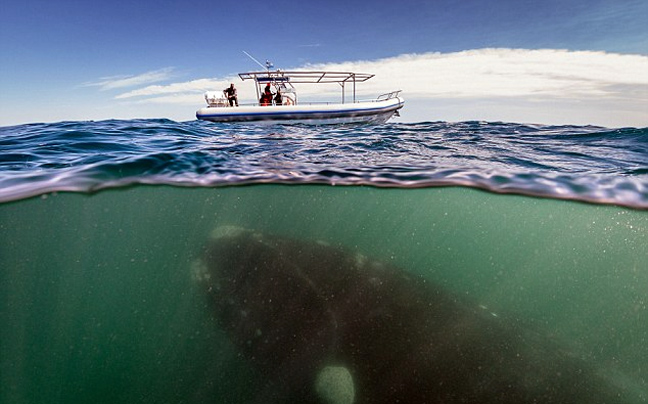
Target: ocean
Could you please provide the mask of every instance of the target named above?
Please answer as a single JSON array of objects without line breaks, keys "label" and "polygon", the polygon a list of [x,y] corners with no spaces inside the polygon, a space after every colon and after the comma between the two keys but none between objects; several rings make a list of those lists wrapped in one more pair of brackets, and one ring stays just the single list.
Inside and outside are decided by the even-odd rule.
[{"label": "ocean", "polygon": [[[0,128],[0,403],[235,403],[268,402],[261,396],[295,375],[295,366],[278,367],[289,373],[270,377],[251,360],[245,341],[236,341],[210,303],[194,272],[216,227],[245,228],[261,234],[289,239],[307,249],[316,242],[393,267],[442,291],[464,306],[482,309],[495,329],[515,329],[538,337],[523,340],[571,358],[617,392],[620,403],[648,403],[648,128],[528,125],[496,122],[445,122],[391,123],[379,126],[253,126],[159,120],[112,120],[97,122],[39,123]],[[319,397],[326,404],[378,402],[357,384],[355,399]],[[405,361],[412,352],[391,352],[391,362],[374,364],[385,374],[398,377],[394,358]],[[286,286],[269,277],[258,293]],[[336,359],[354,378],[353,357]],[[315,262],[300,271],[327,271],[326,263]],[[365,314],[358,305],[357,316],[386,316],[382,308]],[[388,289],[377,306],[390,308]],[[416,301],[402,310],[415,310],[424,303]],[[276,331],[292,333],[290,321]],[[300,313],[307,316],[311,307],[301,304]],[[446,363],[450,375],[457,363]]]}]

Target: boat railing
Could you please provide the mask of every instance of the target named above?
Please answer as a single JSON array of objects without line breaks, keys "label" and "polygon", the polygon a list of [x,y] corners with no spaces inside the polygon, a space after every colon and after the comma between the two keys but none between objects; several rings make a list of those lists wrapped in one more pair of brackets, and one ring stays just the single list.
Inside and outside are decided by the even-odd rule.
[{"label": "boat railing", "polygon": [[[373,99],[357,100],[354,102],[356,103],[377,102],[397,98],[402,91],[403,90],[397,90],[388,93],[382,94],[377,97]],[[217,100],[208,100],[208,108],[237,108],[233,106],[230,106],[228,101],[224,98],[221,98]],[[303,106],[308,105],[327,105],[340,104],[339,102],[331,101],[302,101],[297,104]],[[252,103],[240,103],[239,106],[261,106],[259,102],[254,102]],[[278,106],[275,104],[270,105],[262,105],[265,106]],[[292,105],[290,104],[282,104],[285,105]]]},{"label": "boat railing", "polygon": [[397,90],[388,93],[382,94],[377,97],[375,101],[382,101],[387,100],[398,97],[401,91],[403,90]]},{"label": "boat railing", "polygon": [[[281,106],[298,105],[302,106],[309,105],[328,105],[339,104],[339,102],[329,101],[318,101],[320,102],[312,101],[308,101],[304,102],[300,102],[297,104],[288,104],[278,105],[273,103],[272,105],[262,105],[258,102],[240,103],[238,105],[242,107],[247,106]],[[211,103],[206,106],[209,108],[238,108],[235,106],[231,106],[226,101],[221,103]]]}]

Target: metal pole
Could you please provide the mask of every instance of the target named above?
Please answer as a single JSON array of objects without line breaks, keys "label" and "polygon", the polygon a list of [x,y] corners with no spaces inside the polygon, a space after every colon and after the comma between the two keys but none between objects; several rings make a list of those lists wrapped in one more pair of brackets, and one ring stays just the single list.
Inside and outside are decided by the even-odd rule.
[{"label": "metal pole", "polygon": [[242,52],[245,54],[256,63],[263,68],[265,68],[266,67],[262,64],[260,62],[247,52],[245,51]]}]

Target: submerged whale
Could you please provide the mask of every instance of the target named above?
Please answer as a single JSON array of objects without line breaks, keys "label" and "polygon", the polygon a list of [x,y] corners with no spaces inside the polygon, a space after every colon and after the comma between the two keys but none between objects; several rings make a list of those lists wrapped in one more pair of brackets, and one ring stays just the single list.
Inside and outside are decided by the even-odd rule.
[{"label": "submerged whale", "polygon": [[477,306],[473,307],[431,282],[402,270],[325,243],[308,242],[275,236],[236,227],[220,227],[214,231],[196,273],[208,294],[211,308],[240,353],[259,373],[264,383],[254,387],[259,402],[347,404],[358,403],[588,403],[624,403],[623,390],[609,383],[594,367],[535,332]]}]

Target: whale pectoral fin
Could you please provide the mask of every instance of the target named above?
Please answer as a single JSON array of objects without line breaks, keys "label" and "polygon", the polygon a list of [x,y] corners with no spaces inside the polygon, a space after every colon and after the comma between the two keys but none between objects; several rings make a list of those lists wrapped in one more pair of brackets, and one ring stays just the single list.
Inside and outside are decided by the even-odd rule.
[{"label": "whale pectoral fin", "polygon": [[211,276],[205,263],[201,260],[194,260],[190,266],[190,270],[192,279],[197,282],[205,282],[210,280]]},{"label": "whale pectoral fin", "polygon": [[318,372],[315,382],[315,389],[319,399],[326,404],[353,404],[355,397],[355,389],[353,379],[351,374],[347,368],[343,366],[327,366]]}]

